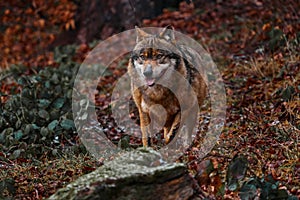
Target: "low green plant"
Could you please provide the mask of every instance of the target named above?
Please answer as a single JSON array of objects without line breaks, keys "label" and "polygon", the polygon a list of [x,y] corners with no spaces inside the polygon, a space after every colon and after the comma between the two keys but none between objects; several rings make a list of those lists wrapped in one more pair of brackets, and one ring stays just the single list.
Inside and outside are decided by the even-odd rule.
[{"label": "low green plant", "polygon": [[294,200],[298,197],[291,195],[289,195],[286,189],[280,188],[280,182],[275,180],[274,179],[271,174],[270,174],[265,177],[259,177],[255,176],[250,178],[245,177],[246,174],[248,161],[242,154],[241,156],[237,156],[233,158],[228,167],[226,177],[226,183],[228,190],[238,192],[241,199],[246,200],[256,199],[258,198],[262,200],[265,199],[279,199]]},{"label": "low green plant", "polygon": [[14,77],[20,88],[20,93],[11,95],[8,100],[0,105],[0,149],[8,158],[13,159],[24,157],[28,158],[33,157],[40,156],[51,153],[57,155],[63,147],[72,146],[77,142],[74,141],[75,127],[72,117],[71,106],[71,102],[74,78],[80,64],[71,60],[76,51],[75,46],[58,47],[55,51],[55,59],[59,66],[57,67],[47,67],[39,69],[35,69],[36,73],[29,75],[22,74],[21,76]]}]

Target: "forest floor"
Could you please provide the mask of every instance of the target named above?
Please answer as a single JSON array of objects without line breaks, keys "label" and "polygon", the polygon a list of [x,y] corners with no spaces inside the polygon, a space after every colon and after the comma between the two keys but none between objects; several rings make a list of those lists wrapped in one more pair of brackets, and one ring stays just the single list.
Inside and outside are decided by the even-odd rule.
[{"label": "forest floor", "polygon": [[[268,0],[263,2],[257,1],[245,1],[229,0],[202,4],[188,5],[183,2],[178,10],[165,10],[163,14],[154,19],[143,21],[143,26],[163,27],[169,25],[174,26],[175,30],[194,38],[210,53],[222,76],[226,92],[227,109],[225,125],[217,143],[211,152],[203,160],[191,151],[184,161],[188,163],[188,167],[191,174],[195,175],[200,187],[198,196],[213,199],[241,199],[241,193],[254,190],[256,194],[264,195],[269,192],[276,196],[284,195],[281,191],[286,191],[291,195],[300,196],[300,145],[299,141],[300,129],[300,14],[296,8],[300,7],[299,2],[292,1],[285,2]],[[69,154],[66,152],[61,156],[56,157],[44,155],[32,158],[12,157],[12,148],[6,148],[0,136],[0,189],[4,191],[0,198],[31,199],[41,199],[47,197],[70,182],[102,165],[103,161],[96,160],[86,153]],[[50,66],[57,68],[60,63],[53,59],[54,52],[46,52],[45,55],[31,56],[22,61],[20,45],[0,42],[6,47],[1,50],[3,55],[7,55],[0,63],[8,68],[7,63],[16,63],[20,62],[26,66]],[[8,80],[1,77],[1,112],[10,96],[21,91],[19,83],[13,79]],[[112,85],[116,79],[126,72],[126,61],[112,68],[113,76],[107,76],[104,83]],[[80,63],[91,49],[93,45],[80,45],[75,47],[74,62]],[[105,110],[111,96],[97,96],[97,106]],[[113,125],[107,113],[99,111],[99,121],[105,120],[108,125]],[[63,141],[69,145],[74,141],[80,143],[78,136],[74,133],[73,138]],[[18,75],[34,74],[37,69],[33,68],[26,70]],[[115,130],[109,131],[113,136],[120,140],[120,133]],[[17,27],[12,27],[11,31],[17,35],[21,31]],[[0,40],[10,40],[9,32],[5,34]],[[233,167],[238,162],[246,168]],[[45,26],[42,21],[38,21],[36,26]],[[234,174],[234,170],[247,172]],[[54,36],[45,34],[43,36],[51,38]],[[29,47],[24,49],[32,49],[28,40]],[[36,55],[36,51],[29,54]],[[139,145],[141,141],[134,141]],[[208,167],[212,163],[212,170]],[[247,197],[252,197],[250,193]]]}]

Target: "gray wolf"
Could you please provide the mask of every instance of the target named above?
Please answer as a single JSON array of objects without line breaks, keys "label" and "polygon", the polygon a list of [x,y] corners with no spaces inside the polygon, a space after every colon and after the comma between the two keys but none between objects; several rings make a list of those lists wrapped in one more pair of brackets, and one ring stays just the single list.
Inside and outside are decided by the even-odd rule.
[{"label": "gray wolf", "polygon": [[[195,62],[195,52],[187,46],[177,45],[174,32],[170,27],[166,27],[158,34],[149,34],[136,26],[137,39],[136,37],[136,44],[129,59],[128,70],[131,80],[131,92],[139,113],[142,136],[142,142],[144,147],[150,145],[149,137],[153,134],[153,124],[157,124],[161,125],[164,133],[164,140],[167,145],[177,133],[183,123],[188,124],[190,120],[195,121],[195,117],[190,118],[189,113],[198,108],[203,102],[206,96],[207,91],[205,80],[201,71],[201,67],[197,67]],[[188,127],[188,132],[192,131],[194,127]]]}]

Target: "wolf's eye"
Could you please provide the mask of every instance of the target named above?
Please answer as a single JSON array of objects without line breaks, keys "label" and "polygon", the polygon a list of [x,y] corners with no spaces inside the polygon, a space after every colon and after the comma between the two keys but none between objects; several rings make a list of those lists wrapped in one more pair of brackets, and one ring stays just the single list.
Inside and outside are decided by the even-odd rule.
[{"label": "wolf's eye", "polygon": [[160,59],[164,56],[162,54],[158,54],[157,56],[156,54],[156,59]]},{"label": "wolf's eye", "polygon": [[138,56],[141,58],[139,59],[145,60],[147,58],[143,55]]}]

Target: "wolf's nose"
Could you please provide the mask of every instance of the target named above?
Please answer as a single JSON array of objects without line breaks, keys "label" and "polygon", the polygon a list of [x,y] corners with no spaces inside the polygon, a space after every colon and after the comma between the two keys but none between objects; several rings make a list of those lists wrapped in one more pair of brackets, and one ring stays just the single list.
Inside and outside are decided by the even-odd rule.
[{"label": "wolf's nose", "polygon": [[147,66],[144,72],[143,73],[145,77],[151,77],[153,73],[152,68],[152,66],[151,65],[147,65]]}]

